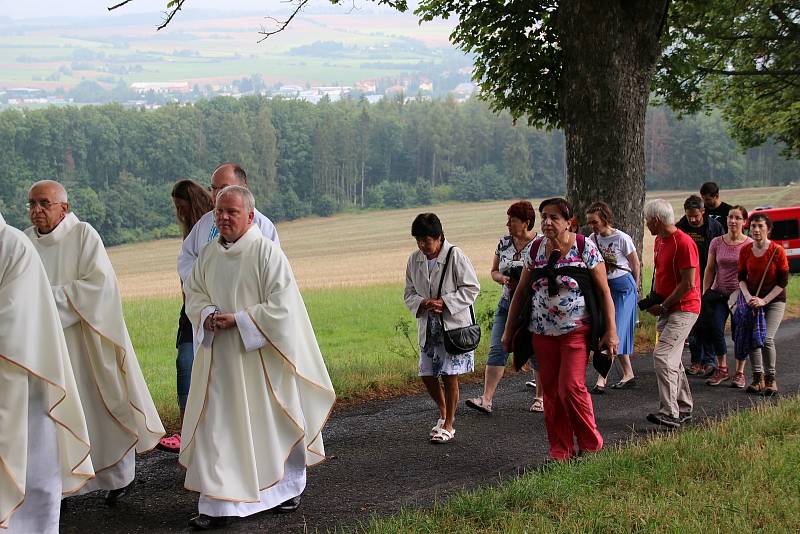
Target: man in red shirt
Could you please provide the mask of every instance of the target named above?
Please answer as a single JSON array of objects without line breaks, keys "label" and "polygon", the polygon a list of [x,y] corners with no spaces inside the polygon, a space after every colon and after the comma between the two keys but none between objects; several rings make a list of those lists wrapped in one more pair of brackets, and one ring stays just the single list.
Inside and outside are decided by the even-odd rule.
[{"label": "man in red shirt", "polygon": [[690,388],[682,362],[684,344],[699,314],[701,305],[699,259],[698,249],[693,239],[675,226],[674,209],[665,199],[653,199],[645,205],[644,212],[647,228],[656,237],[654,254],[655,284],[653,289],[661,303],[648,305],[645,310],[658,318],[657,325],[659,337],[653,352],[660,402],[659,411],[647,415],[647,420],[653,423],[674,428],[691,420],[693,404]]}]

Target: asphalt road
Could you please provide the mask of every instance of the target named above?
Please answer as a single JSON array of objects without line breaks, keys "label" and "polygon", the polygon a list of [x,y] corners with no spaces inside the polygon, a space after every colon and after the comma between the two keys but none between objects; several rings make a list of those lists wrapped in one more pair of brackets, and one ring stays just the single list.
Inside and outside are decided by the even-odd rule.
[{"label": "asphalt road", "polygon": [[[404,506],[427,507],[457,491],[493,483],[545,462],[548,448],[542,415],[526,411],[532,400],[532,390],[524,386],[525,376],[518,374],[504,379],[494,400],[494,415],[486,416],[463,406],[464,399],[480,394],[481,384],[463,385],[454,441],[441,445],[430,445],[426,436],[438,417],[428,396],[418,395],[374,402],[335,411],[324,432],[328,461],[309,470],[308,483],[300,510],[290,515],[261,514],[240,520],[227,527],[228,532],[288,532],[323,531],[364,522],[372,515],[390,515]],[[183,470],[176,464],[176,456],[156,451],[137,458],[137,479],[132,493],[114,509],[106,508],[98,493],[67,499],[60,530],[65,533],[161,533],[189,531],[186,521],[196,513],[197,495],[183,489]],[[611,391],[593,398],[597,422],[607,446],[648,435],[656,429],[644,419],[646,414],[657,409],[658,400],[651,356],[643,355],[633,358],[638,384],[631,390]],[[701,379],[690,377],[697,421],[749,407],[765,400],[725,386],[709,387]],[[778,384],[783,394],[800,392],[800,362],[797,357],[797,344],[800,339],[800,321],[782,323],[777,336],[778,358]],[[593,371],[586,372],[589,385],[594,383]]]}]

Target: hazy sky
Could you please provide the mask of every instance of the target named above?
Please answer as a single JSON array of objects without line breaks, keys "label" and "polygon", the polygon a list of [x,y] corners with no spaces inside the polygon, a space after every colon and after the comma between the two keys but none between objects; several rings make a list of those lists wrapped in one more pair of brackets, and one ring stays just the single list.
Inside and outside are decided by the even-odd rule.
[{"label": "hazy sky", "polygon": [[[16,0],[0,0],[0,15],[17,19],[48,17],[118,17],[133,13],[152,12],[157,18],[166,8],[167,0],[134,0],[124,7],[109,13],[106,8],[122,0],[38,0],[23,2]],[[278,0],[187,0],[184,6],[184,11],[198,10],[233,11],[262,11],[267,15],[270,8],[277,8],[282,11],[287,8],[287,2]],[[326,0],[315,0],[309,3],[308,8],[331,6]],[[355,0],[357,6],[362,6],[374,9],[376,4],[363,0]],[[345,2],[348,6],[342,6],[341,10],[346,11],[352,2]]]}]

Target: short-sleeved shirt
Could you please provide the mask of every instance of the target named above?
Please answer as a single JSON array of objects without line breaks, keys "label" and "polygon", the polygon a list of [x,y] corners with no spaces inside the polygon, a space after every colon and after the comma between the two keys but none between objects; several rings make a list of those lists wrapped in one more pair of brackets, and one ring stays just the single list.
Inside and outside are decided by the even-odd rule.
[{"label": "short-sleeved shirt", "polygon": [[738,265],[740,253],[743,247],[747,244],[752,242],[752,238],[748,237],[741,243],[734,245],[729,244],[725,241],[723,235],[712,240],[709,250],[709,255],[714,255],[715,259],[715,277],[711,288],[716,291],[726,296],[730,295],[738,289]]},{"label": "short-sleeved shirt", "polygon": [[695,313],[699,314],[701,299],[700,274],[700,266],[698,250],[697,246],[692,238],[678,228],[674,233],[666,238],[656,237],[654,251],[655,276],[656,292],[663,300],[670,296],[680,282],[682,270],[695,268],[695,287],[688,291],[679,301],[670,307],[670,311],[679,311]]},{"label": "short-sleeved shirt", "polygon": [[[564,275],[556,277],[559,285],[557,296],[549,296],[547,277],[532,281],[532,295],[531,318],[529,329],[533,333],[551,336],[563,335],[587,323],[589,313],[586,307],[584,297],[576,280]],[[576,239],[568,253],[557,262],[556,268],[569,266],[593,269],[600,263],[604,261],[599,251],[592,240],[586,239],[582,257],[579,253]],[[546,239],[539,239],[537,250],[531,248],[525,258],[525,267],[530,270],[546,266],[548,259],[546,255]]]},{"label": "short-sleeved shirt", "polygon": [[[506,276],[513,267],[524,267],[524,258],[529,254],[529,250],[532,244],[535,239],[533,239],[524,246],[521,250],[517,250],[511,235],[506,235],[501,238],[496,248],[495,255],[499,260],[499,271]],[[509,287],[503,284],[502,293],[502,297],[506,299],[510,299]]]},{"label": "short-sleeved shirt", "polygon": [[631,253],[636,251],[635,245],[629,235],[615,228],[610,236],[605,236],[599,235],[594,233],[590,235],[590,240],[596,244],[605,261],[608,275],[608,279],[614,279],[626,275],[631,269],[628,257]]}]

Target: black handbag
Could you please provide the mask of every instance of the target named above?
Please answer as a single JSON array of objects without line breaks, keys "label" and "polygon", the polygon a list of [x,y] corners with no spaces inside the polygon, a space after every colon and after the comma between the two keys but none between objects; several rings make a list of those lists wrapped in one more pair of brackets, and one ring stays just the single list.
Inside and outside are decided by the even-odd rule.
[{"label": "black handbag", "polygon": [[[480,325],[476,324],[473,306],[470,304],[470,312],[473,325],[444,331],[443,337],[445,348],[448,354],[457,355],[468,353],[476,349],[480,341],[481,335]],[[447,254],[444,267],[441,275],[437,298],[441,298],[441,294],[443,283],[454,247],[451,247]]]}]

